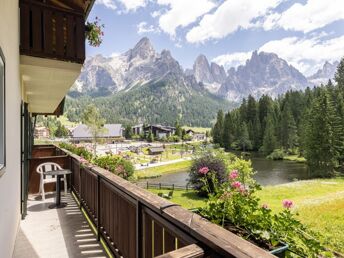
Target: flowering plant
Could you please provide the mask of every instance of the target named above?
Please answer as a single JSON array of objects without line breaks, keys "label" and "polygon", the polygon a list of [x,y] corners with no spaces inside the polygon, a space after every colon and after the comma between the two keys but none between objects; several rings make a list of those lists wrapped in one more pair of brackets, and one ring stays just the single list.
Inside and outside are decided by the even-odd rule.
[{"label": "flowering plant", "polygon": [[87,22],[85,26],[85,34],[86,38],[91,46],[96,47],[100,46],[100,43],[101,45],[103,39],[102,38],[104,35],[103,29],[105,28],[104,24],[100,24],[100,19],[97,17],[96,17],[94,22]]},{"label": "flowering plant", "polygon": [[[229,180],[213,188],[217,191],[210,192],[206,207],[199,210],[200,215],[238,235],[268,250],[272,250],[284,243],[288,244],[289,250],[303,257],[327,256],[326,252],[319,242],[312,236],[316,235],[307,228],[295,217],[293,210],[294,204],[292,200],[283,200],[281,204],[284,209],[278,213],[273,213],[266,203],[262,204],[256,193],[262,188],[251,177],[252,171],[247,169],[250,165],[248,161],[237,159],[232,162],[237,165],[237,169],[231,166],[231,172],[227,175]],[[203,181],[206,186],[209,182],[203,176]],[[204,188],[209,190],[209,187]]]}]

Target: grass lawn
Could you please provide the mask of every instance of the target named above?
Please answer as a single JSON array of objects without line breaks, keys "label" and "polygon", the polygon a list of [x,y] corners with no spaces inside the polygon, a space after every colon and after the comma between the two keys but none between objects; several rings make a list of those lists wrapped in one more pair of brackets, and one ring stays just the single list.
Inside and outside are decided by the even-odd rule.
[{"label": "grass lawn", "polygon": [[[323,179],[302,181],[276,186],[272,186],[264,187],[258,194],[262,203],[267,203],[272,210],[277,212],[282,209],[282,200],[287,199],[293,200],[295,207],[292,209],[299,214],[298,218],[316,232],[322,234],[322,240],[326,246],[340,253],[344,253],[344,178],[337,179]],[[205,204],[205,200],[198,197],[194,191],[175,190],[171,201],[181,205],[186,208],[190,208],[201,207]],[[169,190],[164,190],[148,189],[156,193],[160,192],[167,193]]]},{"label": "grass lawn", "polygon": [[[171,201],[180,205],[184,207],[184,208],[191,209],[201,207],[205,205],[206,199],[198,196],[195,191],[191,190],[188,191],[184,190],[174,190],[173,195]],[[157,194],[159,193],[163,193],[168,194],[169,190],[149,189],[148,188],[149,191]]]},{"label": "grass lawn", "polygon": [[162,174],[173,173],[184,171],[184,170],[189,168],[191,164],[191,160],[186,160],[180,162],[171,164],[154,167],[135,171],[134,174],[137,179],[152,178],[161,176]]}]

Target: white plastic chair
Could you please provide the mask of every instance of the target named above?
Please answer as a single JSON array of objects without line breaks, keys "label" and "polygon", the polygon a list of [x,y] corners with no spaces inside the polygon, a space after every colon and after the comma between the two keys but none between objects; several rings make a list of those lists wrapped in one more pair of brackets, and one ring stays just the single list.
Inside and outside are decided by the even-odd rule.
[{"label": "white plastic chair", "polygon": [[[49,171],[62,170],[61,166],[56,163],[51,162],[47,162],[41,164],[37,167],[36,172],[40,174],[40,185],[39,192],[42,196],[42,200],[45,200],[45,197],[44,184],[55,182],[57,181],[56,176],[45,175],[42,173]],[[64,177],[61,179],[64,183],[64,193],[66,196],[67,192],[67,178],[65,174]]]}]

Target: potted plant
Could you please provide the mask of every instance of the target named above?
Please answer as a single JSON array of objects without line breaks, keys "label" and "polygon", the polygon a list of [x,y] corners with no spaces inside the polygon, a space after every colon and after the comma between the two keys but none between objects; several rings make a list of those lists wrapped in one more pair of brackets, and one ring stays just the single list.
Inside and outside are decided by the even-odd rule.
[{"label": "potted plant", "polygon": [[96,17],[94,22],[87,22],[85,28],[85,34],[86,38],[88,41],[89,45],[94,46],[92,47],[97,47],[101,45],[103,39],[102,38],[104,35],[103,29],[105,28],[104,24],[100,24],[100,19],[97,17]]}]

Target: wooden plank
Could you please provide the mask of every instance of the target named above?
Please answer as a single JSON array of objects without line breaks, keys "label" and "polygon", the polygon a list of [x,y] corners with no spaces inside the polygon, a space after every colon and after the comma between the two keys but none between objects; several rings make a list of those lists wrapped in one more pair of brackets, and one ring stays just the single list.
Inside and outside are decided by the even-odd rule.
[{"label": "wooden plank", "polygon": [[153,237],[154,245],[154,256],[156,256],[160,255],[164,253],[163,250],[163,226],[159,223],[156,221],[154,221],[154,239]]},{"label": "wooden plank", "polygon": [[66,16],[67,20],[67,24],[66,22],[67,28],[67,41],[66,48],[67,46],[66,53],[66,57],[69,58],[74,58],[76,57],[75,46],[75,25],[74,18],[72,15],[68,15]]},{"label": "wooden plank", "polygon": [[128,233],[129,255],[128,257],[135,257],[136,255],[136,250],[137,246],[136,245],[136,241],[138,241],[138,238],[136,230],[136,207],[132,205],[133,204],[127,202],[128,204],[129,223],[128,226]]},{"label": "wooden plank", "polygon": [[43,39],[44,53],[48,54],[52,54],[53,52],[53,31],[52,18],[53,20],[52,11],[50,10],[44,10],[43,15]]},{"label": "wooden plank", "polygon": [[29,6],[25,4],[21,4],[20,9],[20,45],[21,51],[29,51],[30,49],[30,13]]},{"label": "wooden plank", "polygon": [[36,53],[42,53],[42,10],[35,6],[32,6],[31,9],[31,14],[32,26],[31,24],[32,33],[31,38],[32,36],[32,51]]},{"label": "wooden plank", "polygon": [[165,253],[170,252],[176,249],[176,238],[173,234],[173,233],[168,230],[169,229],[164,228],[164,242],[165,250],[164,248]]},{"label": "wooden plank", "polygon": [[75,37],[76,37],[75,43],[76,53],[76,58],[80,60],[84,60],[85,58],[85,23],[84,19],[80,17],[76,17],[75,19],[76,27],[76,33]]},{"label": "wooden plank", "polygon": [[56,47],[55,45],[56,51],[56,55],[61,58],[64,57],[64,17],[62,13],[56,12],[55,11],[56,27]]},{"label": "wooden plank", "polygon": [[204,251],[202,248],[195,244],[192,244],[168,253],[159,256],[156,258],[200,258],[204,257]]},{"label": "wooden plank", "polygon": [[144,257],[147,258],[152,258],[153,256],[152,243],[153,245],[152,236],[153,238],[152,229],[152,220],[150,216],[148,214],[144,213],[143,216],[144,224],[143,222],[144,232],[143,246],[144,252]]}]

